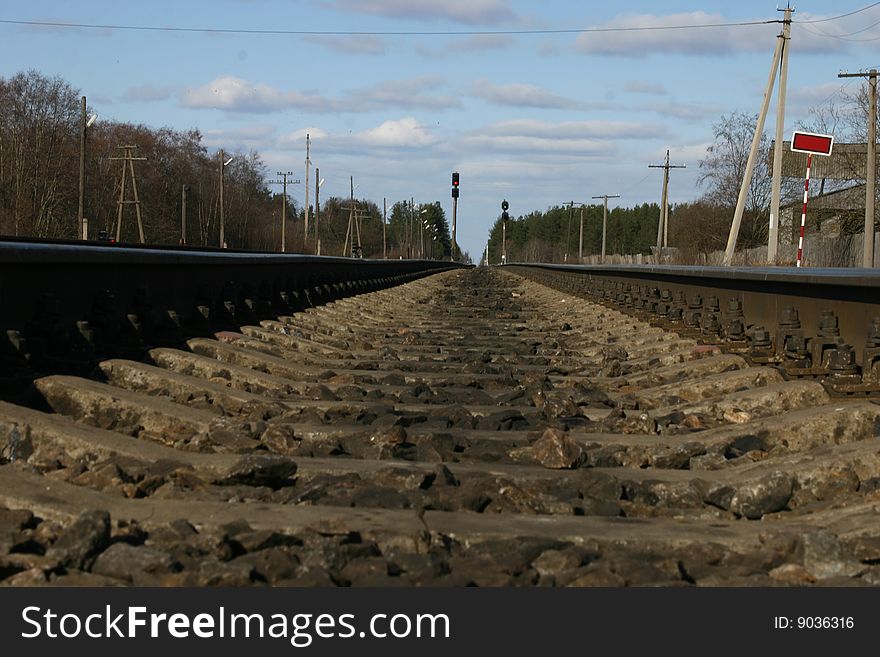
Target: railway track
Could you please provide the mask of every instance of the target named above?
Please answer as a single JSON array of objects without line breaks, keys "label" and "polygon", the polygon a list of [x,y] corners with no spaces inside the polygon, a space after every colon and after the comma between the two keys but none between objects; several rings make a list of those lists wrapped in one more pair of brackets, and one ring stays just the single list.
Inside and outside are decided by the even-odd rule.
[{"label": "railway track", "polygon": [[214,585],[372,586],[858,585],[880,584],[880,406],[866,396],[838,398],[816,377],[795,377],[684,329],[654,326],[646,314],[630,313],[543,285],[506,269],[455,270],[193,338],[175,347],[151,347],[140,359],[105,358],[86,376],[52,374],[38,377],[20,403],[0,402],[0,585]]}]

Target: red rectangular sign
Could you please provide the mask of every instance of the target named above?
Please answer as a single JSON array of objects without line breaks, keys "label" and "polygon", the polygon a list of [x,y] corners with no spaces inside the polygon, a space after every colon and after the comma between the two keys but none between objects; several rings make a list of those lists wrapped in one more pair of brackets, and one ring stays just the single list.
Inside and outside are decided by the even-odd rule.
[{"label": "red rectangular sign", "polygon": [[810,153],[822,155],[830,155],[832,150],[834,137],[830,135],[808,133],[795,131],[792,138],[791,147],[791,151]]}]

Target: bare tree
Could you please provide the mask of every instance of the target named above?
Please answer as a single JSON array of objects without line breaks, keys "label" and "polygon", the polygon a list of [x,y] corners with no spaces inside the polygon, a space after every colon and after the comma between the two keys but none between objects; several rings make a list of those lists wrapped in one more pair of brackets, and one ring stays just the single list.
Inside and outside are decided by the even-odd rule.
[{"label": "bare tree", "polygon": [[[735,112],[721,117],[713,126],[715,142],[707,148],[706,157],[699,162],[701,173],[698,179],[698,184],[708,189],[701,200],[710,205],[722,208],[729,208],[731,213],[735,207],[741,184],[744,178],[751,142],[753,138],[757,116],[740,112]],[[761,135],[757,160],[747,195],[743,221],[740,233],[740,241],[744,247],[759,246],[766,238],[771,188],[771,181],[769,155],[770,143],[766,133]]]},{"label": "bare tree", "polygon": [[69,171],[71,158],[76,152],[76,128],[79,106],[78,92],[59,77],[50,78],[32,70],[0,81],[0,191],[0,231],[45,237],[73,236],[77,228],[71,218],[75,216],[71,209],[76,201],[73,174]]}]

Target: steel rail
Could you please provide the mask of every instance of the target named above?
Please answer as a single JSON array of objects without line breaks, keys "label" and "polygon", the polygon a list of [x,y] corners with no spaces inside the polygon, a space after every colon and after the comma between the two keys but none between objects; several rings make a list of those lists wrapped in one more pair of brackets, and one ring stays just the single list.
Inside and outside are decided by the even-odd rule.
[{"label": "steel rail", "polygon": [[713,344],[751,356],[755,363],[780,365],[790,376],[838,377],[837,391],[867,392],[855,384],[856,373],[873,394],[880,391],[880,275],[873,269],[823,269],[663,266],[585,266],[538,263],[510,263],[504,268],[555,288],[600,301]]},{"label": "steel rail", "polygon": [[4,239],[0,241],[0,350],[27,356],[33,351],[61,353],[77,349],[104,354],[116,352],[119,344],[155,345],[231,328],[355,294],[385,288],[434,273],[463,266],[456,263],[421,260],[375,260],[178,247]]}]

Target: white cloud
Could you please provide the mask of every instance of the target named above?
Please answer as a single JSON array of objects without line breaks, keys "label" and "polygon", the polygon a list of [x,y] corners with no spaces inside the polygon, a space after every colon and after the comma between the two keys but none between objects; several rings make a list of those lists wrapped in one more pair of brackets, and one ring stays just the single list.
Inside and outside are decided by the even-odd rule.
[{"label": "white cloud", "polygon": [[524,136],[542,139],[584,139],[647,138],[663,136],[666,131],[663,126],[638,122],[608,121],[593,120],[587,121],[566,121],[553,123],[530,119],[517,119],[494,123],[480,131],[485,134],[501,136]]},{"label": "white cloud", "polygon": [[512,36],[501,34],[486,34],[482,35],[473,35],[460,39],[454,41],[449,44],[448,50],[455,52],[478,52],[492,50],[500,50],[512,47],[517,42]]},{"label": "white cloud", "polygon": [[217,78],[213,81],[200,87],[185,90],[180,97],[180,102],[184,107],[221,109],[234,112],[246,112],[261,113],[279,111],[285,109],[294,108],[306,111],[332,111],[332,102],[315,93],[303,93],[295,91],[283,91],[263,83],[253,83],[233,76],[225,75]]},{"label": "white cloud", "polygon": [[839,14],[837,11],[825,15],[806,12],[797,14],[792,29],[792,51],[801,54],[822,54],[832,52],[844,52],[861,45],[866,45],[873,48],[877,42],[877,26],[880,19],[880,7],[872,6],[865,11],[843,19],[811,24],[811,21],[824,21]]},{"label": "white cloud", "polygon": [[483,35],[473,35],[462,38],[444,42],[436,46],[429,46],[420,41],[415,47],[416,53],[426,58],[433,59],[464,53],[484,52],[494,50],[503,50],[511,48],[516,44],[516,40],[510,35],[498,34],[487,34]]},{"label": "white cloud", "polygon": [[376,36],[366,35],[337,36],[329,35],[314,35],[304,37],[305,40],[314,43],[334,52],[359,55],[383,55],[386,51],[386,44],[384,40]]},{"label": "white cloud", "polygon": [[665,102],[661,103],[648,104],[645,108],[663,116],[686,120],[697,120],[704,119],[711,116],[717,116],[724,112],[724,107],[721,105],[710,105],[691,102]]},{"label": "white cloud", "polygon": [[434,20],[444,20],[472,25],[477,24],[506,24],[518,20],[517,14],[502,0],[336,0],[334,5],[341,9],[360,13],[405,19]]},{"label": "white cloud", "polygon": [[164,100],[170,98],[174,93],[177,87],[171,86],[166,86],[158,87],[148,84],[128,88],[121,96],[121,100],[129,102],[135,101],[146,102],[154,102]]},{"label": "white cloud", "polygon": [[519,135],[474,135],[463,139],[464,145],[478,151],[485,152],[529,153],[540,152],[569,153],[587,156],[612,152],[615,148],[613,142],[604,140],[592,139],[568,139],[560,138],[556,139]]},{"label": "white cloud", "polygon": [[339,98],[328,98],[314,91],[287,91],[262,83],[255,83],[226,74],[205,85],[185,90],[180,94],[179,101],[182,106],[192,108],[210,108],[242,113],[268,113],[293,109],[313,113],[346,112],[364,112],[388,109],[393,107],[441,110],[461,106],[456,98],[428,93],[427,90],[434,89],[443,83],[441,77],[425,76],[408,80],[388,81],[369,87],[347,91]]},{"label": "white cloud", "polygon": [[328,137],[330,135],[324,130],[316,126],[309,127],[296,130],[285,135],[282,140],[286,142],[285,145],[291,145],[297,142],[302,142],[303,146],[304,146],[307,134],[311,140],[320,140]]},{"label": "white cloud", "polygon": [[383,82],[368,88],[353,90],[347,93],[353,101],[364,105],[369,109],[377,109],[387,107],[417,108],[439,110],[460,107],[460,101],[452,96],[431,95],[425,91],[437,88],[443,84],[443,79],[438,76],[422,76],[416,78]]},{"label": "white cloud", "polygon": [[[677,146],[670,148],[670,161],[672,164],[681,163],[693,164],[706,157],[708,148],[712,145],[709,141],[685,146]],[[654,161],[662,161],[665,157],[665,151],[656,150],[651,158]]]},{"label": "white cloud", "polygon": [[310,134],[313,152],[343,154],[347,156],[375,155],[376,149],[397,149],[428,148],[436,145],[441,141],[428,127],[411,116],[395,120],[387,120],[376,126],[359,131],[339,132],[329,132],[317,126],[297,129],[272,141],[271,148],[288,150],[305,148],[305,135]]},{"label": "white cloud", "polygon": [[639,80],[629,81],[625,84],[624,89],[626,92],[638,94],[655,95],[668,95],[668,90],[665,85],[657,83],[651,83]]},{"label": "white cloud", "polygon": [[837,98],[839,100],[844,88],[846,87],[846,80],[839,80],[835,82],[829,82],[818,85],[803,87],[795,87],[789,86],[787,89],[787,101],[793,105],[801,107],[806,107],[823,104],[827,101]]},{"label": "white cloud", "polygon": [[438,138],[429,131],[426,126],[418,122],[415,118],[408,117],[398,120],[389,120],[374,128],[357,135],[357,140],[369,146],[391,148],[411,148],[431,146],[439,142]]},{"label": "white cloud", "polygon": [[203,142],[208,148],[222,147],[234,150],[260,150],[265,144],[270,143],[276,132],[277,126],[269,124],[252,124],[229,130],[205,130]]},{"label": "white cloud", "polygon": [[[717,55],[735,52],[765,52],[770,56],[774,46],[774,38],[779,31],[778,24],[743,26],[709,27],[704,28],[696,26],[722,24],[732,22],[718,13],[709,14],[703,11],[663,15],[626,13],[595,27],[603,29],[626,28],[640,28],[636,31],[618,31],[583,33],[578,36],[575,42],[575,48],[582,53],[637,57],[653,54]],[[657,29],[675,27],[689,26],[685,29]]]},{"label": "white cloud", "polygon": [[486,153],[494,152],[524,154],[535,157],[546,154],[576,158],[607,156],[617,152],[617,140],[636,139],[655,139],[665,136],[666,130],[663,126],[644,123],[613,121],[566,121],[553,123],[530,119],[518,119],[494,123],[464,136],[461,142],[463,146],[477,152]]},{"label": "white cloud", "polygon": [[473,95],[498,105],[558,109],[576,109],[582,106],[578,101],[551,93],[546,90],[534,85],[522,83],[495,84],[485,79],[479,79],[472,86]]}]

